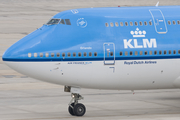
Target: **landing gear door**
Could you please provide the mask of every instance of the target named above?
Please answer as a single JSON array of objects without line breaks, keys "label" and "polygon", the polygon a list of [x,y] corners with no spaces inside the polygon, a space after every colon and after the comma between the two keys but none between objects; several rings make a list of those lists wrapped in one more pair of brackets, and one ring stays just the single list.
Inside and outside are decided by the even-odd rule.
[{"label": "landing gear door", "polygon": [[114,65],[115,63],[115,47],[114,43],[105,43],[103,44],[104,50],[104,65]]},{"label": "landing gear door", "polygon": [[167,32],[167,28],[164,16],[162,12],[160,11],[162,10],[156,9],[152,9],[150,10],[149,10],[153,19],[156,32],[160,34],[166,34]]}]

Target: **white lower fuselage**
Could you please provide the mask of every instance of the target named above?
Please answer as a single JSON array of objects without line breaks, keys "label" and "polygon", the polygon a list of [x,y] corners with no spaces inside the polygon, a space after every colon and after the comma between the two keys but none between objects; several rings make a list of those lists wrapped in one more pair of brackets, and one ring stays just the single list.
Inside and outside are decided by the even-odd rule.
[{"label": "white lower fuselage", "polygon": [[180,79],[178,78],[180,75],[180,59],[161,59],[159,60],[122,60],[116,61],[114,65],[104,65],[104,61],[79,61],[47,62],[4,62],[9,66],[15,70],[21,73],[36,79],[48,82],[62,85],[78,87],[82,88],[101,89],[124,90],[136,90],[159,89],[171,89],[179,87],[179,83]]}]

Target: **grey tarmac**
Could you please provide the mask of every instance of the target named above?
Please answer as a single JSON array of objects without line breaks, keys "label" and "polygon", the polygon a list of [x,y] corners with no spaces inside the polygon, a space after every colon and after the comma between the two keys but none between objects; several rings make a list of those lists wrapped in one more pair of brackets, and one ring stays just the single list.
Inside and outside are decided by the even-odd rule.
[{"label": "grey tarmac", "polygon": [[[68,114],[68,104],[71,98],[69,93],[63,92],[63,86],[42,82],[28,77],[28,76],[20,74],[6,66],[0,58],[0,120],[57,120],[61,119],[64,120],[71,120],[69,119],[78,120],[121,120],[176,120],[180,119],[180,89],[168,90],[151,90],[135,91],[135,95],[130,91],[122,91],[100,90],[82,89],[81,95],[86,99],[79,101],[86,106],[87,110],[86,114],[82,117],[75,117]],[[160,6],[169,5],[180,5],[180,0],[0,0],[0,57],[2,57],[4,51],[14,43],[23,37],[40,27],[50,19],[54,15],[64,10],[80,8],[95,7],[105,7],[130,6],[155,6],[158,1],[160,1]]]}]

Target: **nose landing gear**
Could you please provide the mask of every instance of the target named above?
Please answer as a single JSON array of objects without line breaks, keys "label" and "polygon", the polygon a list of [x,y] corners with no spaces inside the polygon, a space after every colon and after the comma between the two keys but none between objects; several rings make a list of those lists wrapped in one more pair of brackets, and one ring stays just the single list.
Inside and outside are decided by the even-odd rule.
[{"label": "nose landing gear", "polygon": [[69,107],[68,110],[71,115],[76,116],[83,116],[85,114],[86,110],[85,106],[83,104],[79,103],[78,104],[78,100],[84,99],[83,98],[80,94],[74,93],[72,93],[71,96],[72,98],[69,104],[68,103]]},{"label": "nose landing gear", "polygon": [[85,114],[86,110],[86,108],[83,104],[79,103],[78,104],[78,100],[80,100],[84,98],[79,94],[81,89],[82,88],[68,86],[64,86],[64,91],[67,92],[71,92],[71,96],[72,98],[69,104],[67,105],[69,105],[68,110],[71,115],[76,116],[83,116]]}]

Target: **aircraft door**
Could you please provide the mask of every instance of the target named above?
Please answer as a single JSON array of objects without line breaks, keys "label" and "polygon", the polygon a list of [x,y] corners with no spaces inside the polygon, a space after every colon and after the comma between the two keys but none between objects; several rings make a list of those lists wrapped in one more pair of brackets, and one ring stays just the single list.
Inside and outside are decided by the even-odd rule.
[{"label": "aircraft door", "polygon": [[104,65],[114,65],[115,63],[115,47],[114,43],[104,43],[103,48],[104,46]]},{"label": "aircraft door", "polygon": [[164,34],[167,33],[167,28],[164,16],[162,12],[160,11],[162,10],[156,9],[153,9],[149,10],[151,14],[153,19],[156,32],[160,34]]}]

